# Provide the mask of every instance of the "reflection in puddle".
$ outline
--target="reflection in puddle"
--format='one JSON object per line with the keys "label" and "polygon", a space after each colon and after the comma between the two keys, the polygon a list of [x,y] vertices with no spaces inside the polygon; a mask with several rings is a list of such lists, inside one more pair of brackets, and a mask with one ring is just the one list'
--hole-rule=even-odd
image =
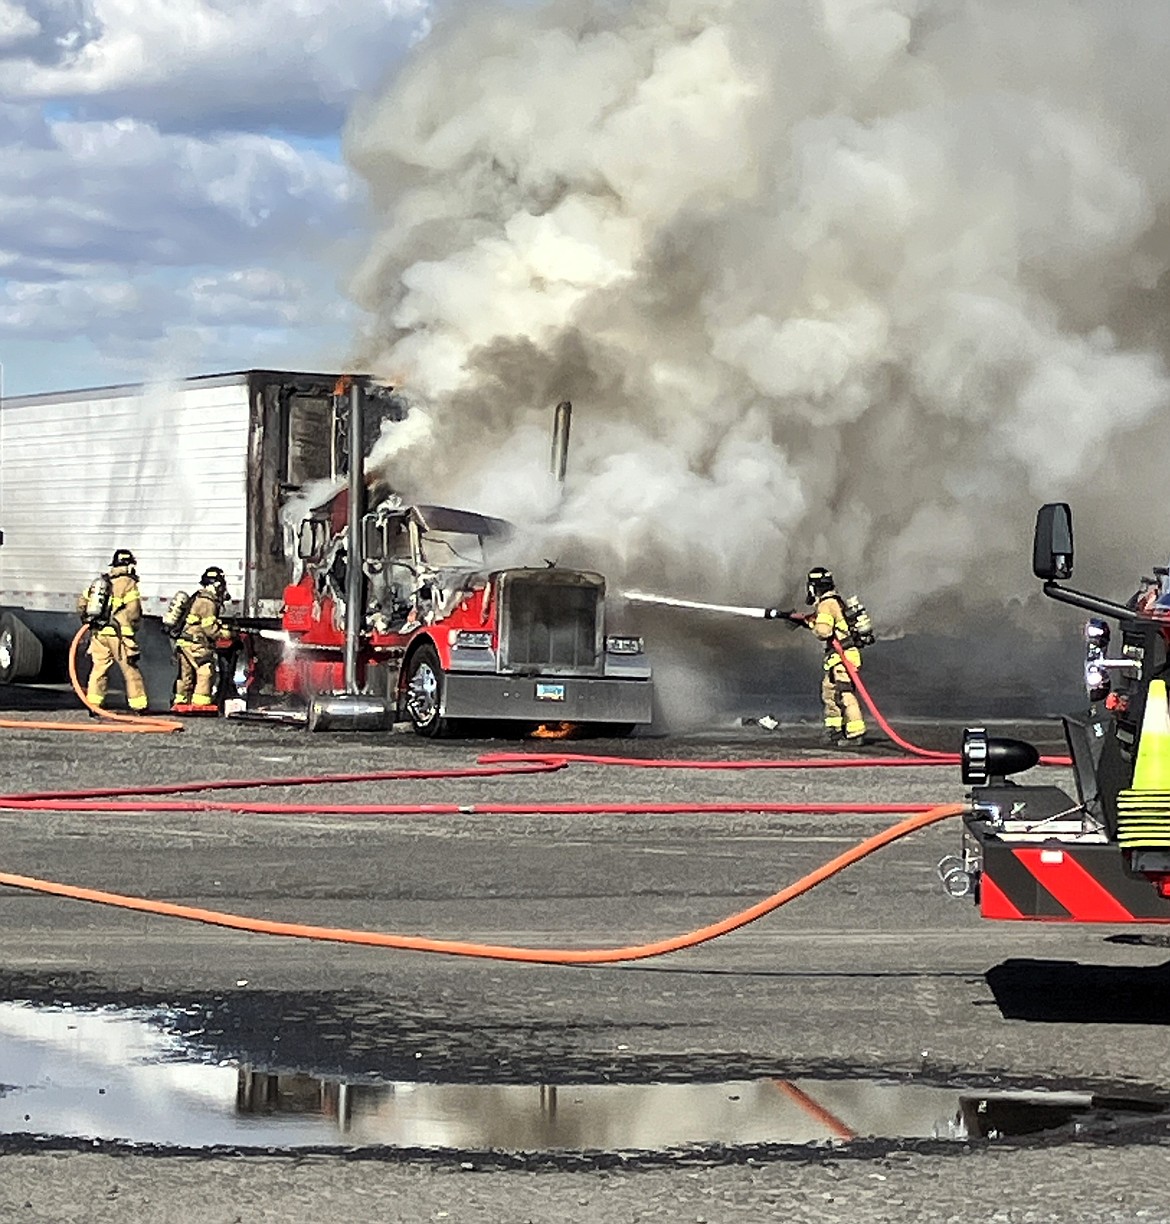
{"label": "reflection in puddle", "polygon": [[1037,1132],[1107,1111],[1161,1112],[1160,1106],[1073,1093],[984,1093],[874,1080],[763,1079],[709,1083],[513,1085],[358,1082],[239,1065],[207,1066],[156,1018],[120,1011],[49,1010],[0,1003],[0,1132],[95,1138],[183,1147],[238,1146],[289,1148],[338,1145],[510,1151],[651,1151],[701,1144],[809,1144],[871,1137],[957,1140]]}

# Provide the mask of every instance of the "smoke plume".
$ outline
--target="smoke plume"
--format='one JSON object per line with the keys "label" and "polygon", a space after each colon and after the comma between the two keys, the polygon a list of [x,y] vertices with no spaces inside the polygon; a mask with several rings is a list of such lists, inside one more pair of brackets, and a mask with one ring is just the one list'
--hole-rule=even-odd
{"label": "smoke plume", "polygon": [[[432,30],[390,85],[351,116],[346,154],[367,184],[374,232],[352,290],[370,317],[359,360],[403,388],[416,404],[410,427],[388,426],[377,462],[404,493],[476,508],[519,522],[535,554],[595,565],[612,580],[720,602],[792,603],[810,564],[827,564],[865,597],[880,624],[938,631],[961,609],[1032,594],[1028,540],[1037,503],[1058,498],[1075,504],[1081,568],[1124,598],[1140,571],[1170,552],[1163,516],[1134,508],[1165,485],[1162,436],[1170,406],[1170,160],[1169,11],[1159,3],[1124,0],[568,0],[520,5],[471,0],[439,7]],[[565,397],[576,405],[568,481],[559,492],[547,474],[553,405]]]}

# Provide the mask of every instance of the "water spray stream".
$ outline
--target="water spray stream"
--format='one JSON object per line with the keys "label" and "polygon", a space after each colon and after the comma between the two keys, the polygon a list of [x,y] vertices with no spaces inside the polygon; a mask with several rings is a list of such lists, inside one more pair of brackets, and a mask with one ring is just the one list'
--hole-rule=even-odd
{"label": "water spray stream", "polygon": [[637,591],[621,591],[619,597],[633,603],[651,604],[693,610],[707,611],[757,619],[766,618],[769,609],[762,607],[718,604],[672,597]]}

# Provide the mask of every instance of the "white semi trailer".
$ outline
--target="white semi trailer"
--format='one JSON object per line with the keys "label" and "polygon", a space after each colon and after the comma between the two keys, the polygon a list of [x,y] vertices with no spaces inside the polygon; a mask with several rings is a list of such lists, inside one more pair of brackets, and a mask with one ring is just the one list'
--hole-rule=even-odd
{"label": "white semi trailer", "polygon": [[[333,395],[339,374],[253,370],[192,378],[169,384],[135,385],[10,397],[0,403],[0,683],[60,676],[68,643],[77,629],[76,598],[120,546],[136,554],[145,612],[155,625],[176,589],[190,590],[205,566],[222,566],[240,618],[278,624],[284,588],[296,560],[296,546],[281,515],[285,503],[313,481],[338,479],[344,467],[345,438]],[[146,632],[142,649],[153,705],[169,697],[170,658],[161,634]]]}

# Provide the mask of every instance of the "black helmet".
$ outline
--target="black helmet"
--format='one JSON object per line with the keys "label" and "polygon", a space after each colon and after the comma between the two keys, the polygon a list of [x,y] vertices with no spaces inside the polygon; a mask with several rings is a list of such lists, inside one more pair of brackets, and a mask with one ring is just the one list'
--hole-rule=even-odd
{"label": "black helmet", "polygon": [[810,605],[816,603],[817,599],[835,589],[835,583],[832,573],[824,567],[815,567],[807,573],[807,585],[806,602]]}
{"label": "black helmet", "polygon": [[204,570],[200,578],[200,585],[204,586],[213,585],[217,585],[221,587],[226,587],[226,577],[221,567],[215,566],[210,566]]}
{"label": "black helmet", "polygon": [[136,559],[134,555],[130,550],[121,548],[114,551],[111,562],[111,567],[116,567],[120,566],[131,567],[136,565]]}

